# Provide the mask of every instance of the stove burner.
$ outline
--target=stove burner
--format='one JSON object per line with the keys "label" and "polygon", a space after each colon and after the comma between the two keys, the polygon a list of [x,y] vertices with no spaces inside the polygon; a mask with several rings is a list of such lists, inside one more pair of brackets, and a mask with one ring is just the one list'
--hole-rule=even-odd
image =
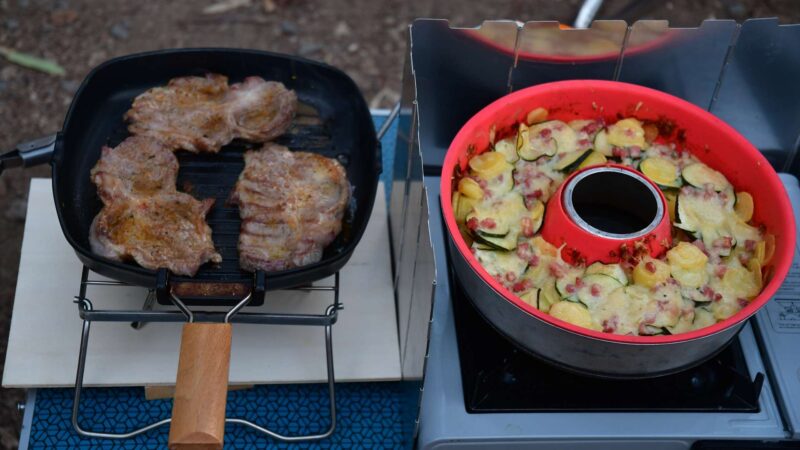
{"label": "stove burner", "polygon": [[657,378],[637,380],[616,380],[587,377],[562,370],[542,361],[519,349],[488,323],[473,306],[463,290],[453,270],[449,270],[466,411],[470,413],[558,411],[596,411],[759,412],[758,400],[764,376],[759,373],[753,380],[749,375],[740,344],[737,339],[722,352],[701,365],[683,372]]}

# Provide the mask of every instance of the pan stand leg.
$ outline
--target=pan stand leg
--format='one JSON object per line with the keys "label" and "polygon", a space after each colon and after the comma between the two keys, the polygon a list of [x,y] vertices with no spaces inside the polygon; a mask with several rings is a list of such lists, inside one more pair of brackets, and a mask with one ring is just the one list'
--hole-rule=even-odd
{"label": "pan stand leg", "polygon": [[[286,436],[270,430],[247,420],[236,418],[230,418],[226,419],[226,423],[232,423],[246,426],[279,441],[286,442],[295,442],[319,440],[324,439],[332,435],[335,430],[336,424],[335,383],[332,342],[332,325],[329,324],[324,327],[327,371],[327,382],[329,401],[330,402],[329,409],[331,421],[329,427],[325,432],[313,435],[297,436]],[[336,305],[331,305],[326,309],[326,314],[331,315],[336,313]]]}
{"label": "pan stand leg", "polygon": [[[156,299],[156,295],[154,289],[149,290],[142,308],[143,311],[151,311]],[[134,321],[130,323],[131,327],[136,330],[143,328],[147,322]]]}
{"label": "pan stand leg", "polygon": [[[81,436],[91,438],[118,439],[127,439],[171,422],[169,418],[153,423],[141,428],[125,433],[113,433],[97,432],[83,429],[80,425],[78,420],[80,407],[80,400],[82,392],[87,351],[90,331],[91,321],[85,319],[83,322],[76,376],[74,400],[71,419],[74,430]],[[80,307],[91,312],[92,308],[91,302],[86,297],[78,300]]]}

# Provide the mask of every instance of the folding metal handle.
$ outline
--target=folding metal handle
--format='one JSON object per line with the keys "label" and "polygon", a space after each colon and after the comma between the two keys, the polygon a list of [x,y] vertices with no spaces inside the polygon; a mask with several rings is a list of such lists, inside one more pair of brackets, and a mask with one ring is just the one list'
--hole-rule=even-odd
{"label": "folding metal handle", "polygon": [[18,144],[15,149],[0,156],[0,174],[5,168],[22,167],[29,167],[40,164],[43,164],[51,161],[59,135],[57,132],[51,135]]}

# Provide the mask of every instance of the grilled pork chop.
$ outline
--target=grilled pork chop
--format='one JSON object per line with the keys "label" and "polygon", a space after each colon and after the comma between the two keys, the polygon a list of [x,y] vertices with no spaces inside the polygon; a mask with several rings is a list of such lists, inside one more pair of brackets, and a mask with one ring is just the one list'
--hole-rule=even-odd
{"label": "grilled pork chop", "polygon": [[162,141],[172,149],[183,149],[194,152],[218,152],[222,146],[228,144],[236,137],[256,142],[264,142],[278,137],[288,129],[294,116],[297,104],[295,92],[286,89],[282,83],[264,80],[258,77],[248,77],[243,82],[228,85],[227,77],[217,74],[209,74],[204,77],[191,76],[171,79],[167,86],[152,88],[135,98],[131,109],[124,115],[129,124],[128,129],[132,134],[150,136]]}
{"label": "grilled pork chop", "polygon": [[167,268],[175,274],[193,276],[202,264],[208,261],[221,262],[222,258],[215,250],[211,236],[211,230],[204,218],[214,203],[213,199],[197,200],[187,194],[178,192],[175,186],[178,169],[178,162],[171,149],[153,138],[132,136],[128,138],[115,148],[103,147],[100,159],[91,172],[91,177],[105,206],[95,218],[90,229],[89,238],[92,251],[102,256],[116,260],[124,260],[132,258],[143,267],[151,269]]}
{"label": "grilled pork chop", "polygon": [[308,152],[293,152],[283,146],[267,143],[261,150],[245,152],[245,167],[238,180],[231,197],[231,202],[239,206],[242,222],[238,247],[241,268],[247,270],[277,271],[303,266],[319,261],[322,257],[323,249],[332,242],[341,230],[345,208],[349,201],[350,189],[344,168],[338,161]]}
{"label": "grilled pork chop", "polygon": [[185,193],[173,192],[149,196],[133,197],[119,200],[105,206],[92,222],[90,233],[90,244],[94,252],[109,259],[122,260],[132,257],[140,266],[151,269],[167,268],[175,274],[193,276],[201,264],[207,261],[221,262],[221,257],[215,250],[211,236],[211,230],[205,221],[205,216],[213,205],[214,199],[199,201]]}
{"label": "grilled pork chop", "polygon": [[134,136],[128,138],[115,148],[104,146],[101,151],[101,158],[91,171],[91,178],[97,187],[99,195],[105,204],[120,198],[141,195],[154,195],[161,192],[174,192],[179,165],[177,159],[171,150],[153,138],[141,136]]}

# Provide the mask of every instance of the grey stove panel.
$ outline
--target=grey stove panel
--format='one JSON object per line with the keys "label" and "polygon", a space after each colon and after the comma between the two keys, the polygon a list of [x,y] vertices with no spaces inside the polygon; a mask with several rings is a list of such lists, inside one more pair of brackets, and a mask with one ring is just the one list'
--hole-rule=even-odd
{"label": "grey stove panel", "polygon": [[[764,347],[770,376],[782,401],[781,405],[788,427],[793,438],[800,439],[800,250],[796,247],[792,268],[783,285],[774,298],[757,315],[758,335]],[[790,175],[780,174],[795,209],[795,221],[800,224],[800,189],[797,178]]]}
{"label": "grey stove panel", "polygon": [[[421,409],[418,446],[421,450],[459,448],[504,449],[517,448],[578,449],[689,449],[694,441],[702,439],[738,439],[779,440],[788,438],[770,381],[765,381],[760,397],[761,411],[757,413],[526,413],[467,414],[464,404],[454,319],[447,270],[437,270],[435,299]],[[436,261],[446,261],[446,241],[439,211],[439,177],[426,177],[425,184],[431,209],[430,230]],[[738,336],[752,376],[765,370],[751,326],[747,325]]]}

